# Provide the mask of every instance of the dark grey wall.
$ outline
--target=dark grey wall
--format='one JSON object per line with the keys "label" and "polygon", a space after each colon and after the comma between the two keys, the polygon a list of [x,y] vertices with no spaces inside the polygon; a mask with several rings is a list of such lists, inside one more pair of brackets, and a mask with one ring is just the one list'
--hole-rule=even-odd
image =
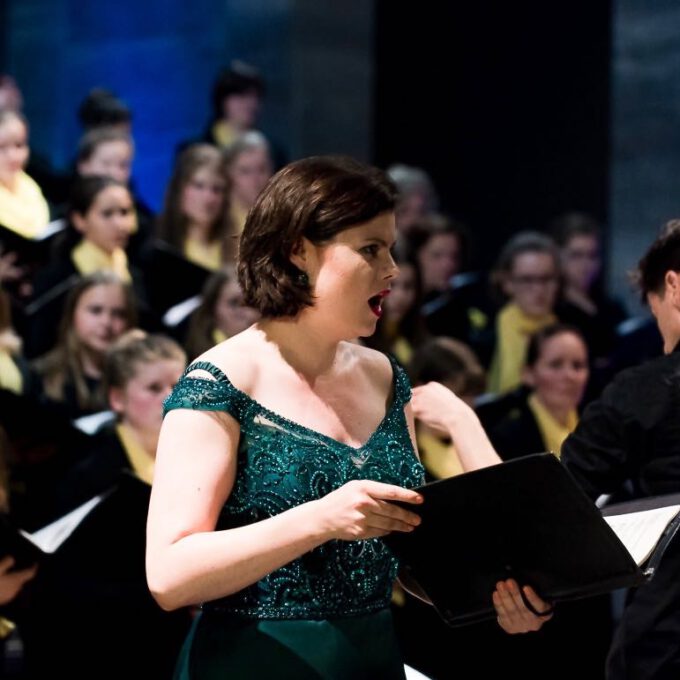
{"label": "dark grey wall", "polygon": [[611,160],[609,271],[611,288],[626,296],[632,309],[642,311],[632,293],[626,276],[655,236],[662,223],[671,217],[680,217],[680,5],[674,0],[617,0],[613,25]]}

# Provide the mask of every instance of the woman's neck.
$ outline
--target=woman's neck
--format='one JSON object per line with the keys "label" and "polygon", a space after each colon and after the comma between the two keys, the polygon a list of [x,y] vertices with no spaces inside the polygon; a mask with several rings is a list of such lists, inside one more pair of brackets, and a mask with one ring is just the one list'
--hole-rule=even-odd
{"label": "woman's neck", "polygon": [[100,379],[102,376],[102,372],[103,358],[100,353],[86,349],[81,352],[81,362],[83,367],[83,371],[86,377],[96,379]]}
{"label": "woman's neck", "polygon": [[210,234],[211,230],[211,226],[210,224],[194,222],[189,222],[187,229],[187,237],[192,240],[196,241],[205,245],[209,245],[211,242]]}
{"label": "woman's neck", "polygon": [[557,408],[557,407],[548,405],[541,397],[538,393],[534,392],[536,399],[541,405],[550,415],[554,420],[562,426],[565,427],[569,424],[569,418],[574,409],[566,407],[564,408]]}
{"label": "woman's neck", "polygon": [[329,338],[323,329],[318,328],[312,320],[302,312],[294,319],[263,319],[255,325],[264,335],[265,340],[273,345],[285,362],[309,381],[332,372],[337,365],[339,344],[342,340]]}
{"label": "woman's neck", "polygon": [[15,193],[18,187],[20,173],[16,173],[9,177],[0,180],[0,185],[4,186],[10,193]]}
{"label": "woman's neck", "polygon": [[229,197],[229,201],[232,207],[232,209],[238,213],[247,213],[251,207],[249,203],[244,198],[237,195],[232,192]]}
{"label": "woman's neck", "polygon": [[597,308],[587,290],[571,285],[570,285],[565,288],[564,295],[565,299],[589,314],[593,315],[597,312]]}

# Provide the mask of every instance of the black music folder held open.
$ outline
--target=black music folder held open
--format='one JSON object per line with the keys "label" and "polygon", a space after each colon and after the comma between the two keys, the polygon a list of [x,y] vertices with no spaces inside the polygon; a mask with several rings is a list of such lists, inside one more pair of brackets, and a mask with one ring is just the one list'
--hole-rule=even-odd
{"label": "black music folder held open", "polygon": [[[541,452],[421,486],[416,489],[425,497],[421,506],[403,505],[422,516],[422,523],[411,533],[393,532],[384,539],[428,596],[442,618],[453,627],[496,617],[491,599],[497,581],[513,577],[521,585],[531,585],[543,599],[552,603],[600,594],[620,588],[638,585],[648,577],[596,507],[554,455]],[[666,524],[653,541],[657,551],[664,551],[669,531],[674,532],[680,519],[676,517],[674,521]],[[658,540],[665,531],[666,539]]]}
{"label": "black music folder held open", "polygon": [[189,260],[180,252],[168,244],[160,240],[156,240],[145,249],[141,266],[144,272],[144,280],[151,307],[162,316],[168,309],[188,299],[201,293],[206,282],[212,272]]}
{"label": "black music folder held open", "polygon": [[[93,549],[102,552],[114,533],[124,535],[128,527],[135,526],[143,535],[150,494],[150,486],[128,471],[121,471],[119,478],[113,486],[90,498],[45,526],[31,533],[21,530],[6,514],[0,514],[0,558],[10,555],[15,559],[14,570],[26,568],[43,561],[55,553],[60,554],[67,553],[64,559],[68,559],[69,554],[85,549]],[[141,516],[141,526],[138,521]]]}

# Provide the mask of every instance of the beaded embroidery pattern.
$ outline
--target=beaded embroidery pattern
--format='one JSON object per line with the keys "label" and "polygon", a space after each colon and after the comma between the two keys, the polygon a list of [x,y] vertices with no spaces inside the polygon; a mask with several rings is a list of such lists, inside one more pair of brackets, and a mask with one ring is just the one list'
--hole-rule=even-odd
{"label": "beaded embroidery pattern", "polygon": [[[362,446],[355,448],[292,421],[266,408],[234,386],[220,369],[208,362],[196,362],[189,366],[164,405],[164,413],[177,408],[228,411],[239,423],[241,428],[236,477],[233,489],[222,510],[217,529],[236,527],[262,520],[305,502],[318,499],[351,480],[366,479],[410,487],[423,483],[423,468],[414,453],[403,410],[411,395],[408,378],[391,357],[394,375],[392,401],[383,420]],[[329,541],[277,570],[240,592],[203,605],[203,610],[222,611],[249,618],[288,619],[319,619],[366,614],[388,606],[397,569],[397,561],[380,538],[360,541]],[[198,369],[208,372],[214,379],[187,376]]]}

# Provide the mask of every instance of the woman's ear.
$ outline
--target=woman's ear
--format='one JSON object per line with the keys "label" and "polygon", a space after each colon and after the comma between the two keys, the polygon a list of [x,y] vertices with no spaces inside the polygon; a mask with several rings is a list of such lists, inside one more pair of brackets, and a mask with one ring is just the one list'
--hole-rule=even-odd
{"label": "woman's ear", "polygon": [[87,229],[86,225],[86,221],[83,215],[74,211],[69,214],[69,218],[71,223],[78,232],[85,234]]}
{"label": "woman's ear", "polygon": [[511,299],[514,297],[515,290],[512,282],[512,278],[509,272],[501,272],[498,276],[498,284],[500,289],[504,295]]}
{"label": "woman's ear", "polygon": [[125,403],[123,389],[119,387],[111,387],[108,391],[108,399],[111,409],[118,415],[123,415],[125,408]]}
{"label": "woman's ear", "polygon": [[523,384],[533,388],[535,386],[535,382],[533,370],[529,366],[524,366],[521,373],[521,381]]}
{"label": "woman's ear", "polygon": [[291,251],[290,258],[289,258],[293,265],[302,271],[305,271],[308,263],[308,251],[310,243],[308,240],[302,237],[295,245]]}
{"label": "woman's ear", "polygon": [[676,309],[680,307],[680,276],[677,271],[669,270],[664,277],[664,287],[665,285],[664,295],[670,295]]}

